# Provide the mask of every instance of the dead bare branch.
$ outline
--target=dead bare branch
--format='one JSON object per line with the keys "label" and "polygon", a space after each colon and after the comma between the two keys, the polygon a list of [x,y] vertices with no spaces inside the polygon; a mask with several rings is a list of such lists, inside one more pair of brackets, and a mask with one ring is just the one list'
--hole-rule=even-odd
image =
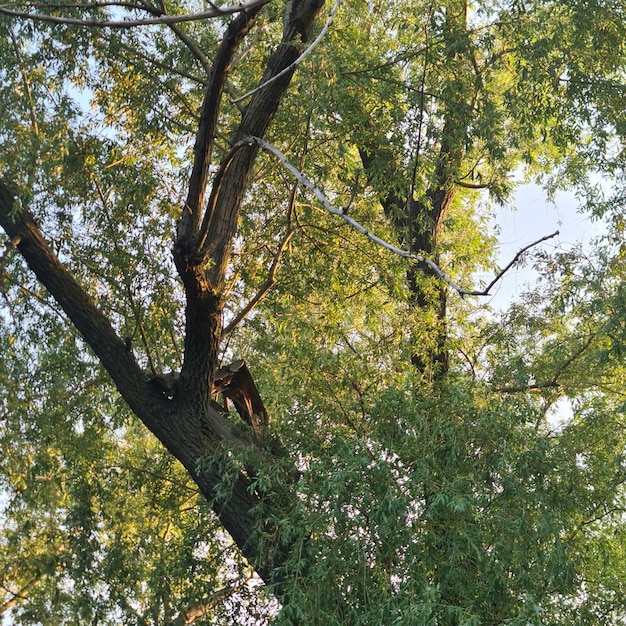
{"label": "dead bare branch", "polygon": [[531,248],[560,234],[558,230],[553,233],[545,236],[529,244],[520,250],[514,257],[496,276],[486,288],[483,293],[472,295],[489,295],[489,291],[504,275],[520,258],[523,254]]}
{"label": "dead bare branch", "polygon": [[282,164],[302,185],[313,193],[320,203],[328,212],[341,218],[355,230],[382,247],[398,255],[408,259],[420,262],[428,266],[436,276],[447,284],[461,296],[488,296],[491,289],[520,258],[530,248],[558,235],[558,231],[544,237],[526,246],[518,252],[510,263],[501,271],[497,275],[485,289],[481,290],[466,289],[454,283],[434,261],[425,257],[397,247],[372,233],[364,226],[348,215],[344,208],[338,208],[331,204],[323,193],[307,176],[292,165],[278,148],[257,137],[247,137],[232,147],[231,154],[247,145],[257,144],[264,151],[275,156]]}
{"label": "dead bare branch", "polygon": [[[232,14],[246,12],[268,4],[270,0],[248,0],[250,1],[219,8],[214,5],[212,9],[203,12],[180,15],[164,15],[159,17],[122,20],[102,20],[73,18],[36,13],[20,10],[12,7],[25,6],[25,4],[8,4],[0,5],[0,13],[9,16],[57,24],[72,25],[86,27],[120,29],[149,25],[170,25],[184,22],[205,20]],[[141,10],[146,10],[145,6],[128,3],[97,3],[95,4],[84,4],[85,8],[108,6],[121,6]],[[31,4],[26,6],[40,6]]]}

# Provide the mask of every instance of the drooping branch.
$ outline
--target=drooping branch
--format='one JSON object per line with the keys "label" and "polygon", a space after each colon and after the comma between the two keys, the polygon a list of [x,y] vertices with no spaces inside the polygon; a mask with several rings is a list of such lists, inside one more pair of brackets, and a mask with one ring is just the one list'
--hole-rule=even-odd
{"label": "drooping branch", "polygon": [[[172,24],[216,18],[235,13],[245,13],[259,9],[271,0],[248,0],[250,1],[225,7],[217,7],[213,4],[211,9],[202,12],[180,15],[164,15],[160,17],[122,20],[104,20],[72,18],[19,10],[13,7],[25,6],[25,4],[8,4],[0,5],[0,13],[9,16],[57,24],[72,25],[86,27],[120,29],[149,25]],[[145,10],[145,6],[128,3],[99,3],[94,5],[85,4],[85,7],[99,7],[113,5],[141,10]]]}
{"label": "drooping branch", "polygon": [[359,232],[378,245],[402,257],[423,263],[431,269],[437,277],[446,283],[454,290],[462,296],[488,296],[493,287],[527,250],[558,235],[559,231],[543,237],[527,245],[518,252],[510,263],[501,270],[485,289],[481,290],[466,289],[454,283],[434,261],[425,257],[400,248],[384,240],[373,233],[346,213],[344,209],[336,207],[330,203],[322,191],[303,173],[293,166],[279,149],[257,137],[248,137],[238,144],[242,146],[248,145],[252,142],[258,145],[264,151],[275,156],[282,164],[302,185],[313,193],[323,207],[330,213],[339,217],[355,230]]}

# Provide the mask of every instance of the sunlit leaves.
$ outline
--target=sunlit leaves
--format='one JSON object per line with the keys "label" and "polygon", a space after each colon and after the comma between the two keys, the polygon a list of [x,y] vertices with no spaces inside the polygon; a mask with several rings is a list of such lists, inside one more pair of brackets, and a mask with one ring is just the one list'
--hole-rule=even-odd
{"label": "sunlit leaves", "polygon": [[[488,203],[508,201],[518,175],[540,178],[552,192],[571,185],[597,216],[610,218],[609,237],[591,260],[575,250],[536,258],[543,277],[537,289],[499,319],[485,317],[471,300],[449,299],[446,320],[411,302],[406,265],[324,212],[275,161],[260,155],[248,187],[228,276],[224,324],[258,301],[223,343],[224,360],[246,358],[283,444],[297,467],[299,508],[275,523],[291,550],[285,563],[291,601],[277,619],[316,624],[606,624],[623,619],[624,395],[626,341],[623,238],[624,16],[620,2],[483,2],[470,6],[454,2],[344,2],[327,37],[301,67],[267,135],[332,201],[386,240],[407,244],[403,211],[414,201],[425,209],[414,222],[428,230],[433,191],[448,190],[452,197],[434,253],[450,274],[470,284],[477,269],[489,268],[494,240],[485,232]],[[15,623],[169,623],[222,588],[235,588],[206,613],[202,623],[235,623],[242,605],[266,619],[276,611],[247,580],[251,572],[195,492],[189,478],[127,413],[92,357],[14,253],[2,259],[3,296],[0,374],[0,477],[3,493],[2,586]],[[0,19],[0,175],[15,185],[21,203],[34,212],[55,251],[110,319],[147,372],[177,369],[181,361],[183,294],[170,259],[176,221],[184,201],[200,101],[226,19],[110,32],[12,20]],[[280,3],[270,3],[232,64],[218,128],[212,176],[246,106],[230,101],[255,86],[282,31]],[[452,356],[449,378],[438,383],[416,373],[411,360],[433,352],[444,323]],[[250,488],[263,490],[294,477],[280,465],[250,469]],[[550,410],[565,395],[574,417],[559,426]],[[220,457],[205,460],[223,470],[221,498],[231,495],[232,479]],[[436,298],[441,284],[421,275],[414,280],[424,294]],[[172,13],[198,9],[183,2],[157,8]],[[406,200],[385,213],[384,200],[394,194]],[[249,471],[250,458],[241,458],[236,470]],[[93,6],[86,14],[103,16],[107,10]],[[615,191],[600,194],[609,180]]]}

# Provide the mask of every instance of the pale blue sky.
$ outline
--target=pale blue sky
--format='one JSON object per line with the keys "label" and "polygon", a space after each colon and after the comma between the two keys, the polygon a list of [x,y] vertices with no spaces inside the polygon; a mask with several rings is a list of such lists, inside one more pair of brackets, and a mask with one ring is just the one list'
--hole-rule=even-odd
{"label": "pale blue sky", "polygon": [[[496,207],[493,223],[500,228],[498,262],[501,268],[511,261],[519,250],[530,243],[558,230],[560,234],[556,237],[540,244],[542,250],[569,249],[577,245],[589,248],[592,240],[603,233],[603,225],[598,222],[592,222],[588,216],[578,211],[579,202],[572,193],[562,192],[558,193],[553,201],[548,201],[546,192],[539,186],[534,184],[527,184],[518,189],[512,207]],[[493,297],[487,301],[495,308],[502,309],[521,294],[529,284],[533,283],[537,276],[532,267],[532,262],[527,258],[526,262],[510,269],[500,282],[492,291]],[[493,277],[485,277],[489,280]]]}

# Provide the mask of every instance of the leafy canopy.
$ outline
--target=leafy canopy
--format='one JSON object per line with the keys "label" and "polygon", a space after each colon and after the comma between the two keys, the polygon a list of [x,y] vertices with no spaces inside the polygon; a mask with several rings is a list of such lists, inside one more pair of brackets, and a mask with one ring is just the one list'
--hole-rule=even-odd
{"label": "leafy canopy", "polygon": [[[429,255],[457,284],[471,285],[477,270],[494,270],[494,239],[488,228],[491,207],[514,199],[515,181],[537,179],[550,190],[574,189],[586,211],[607,223],[608,233],[588,258],[575,248],[535,254],[541,283],[499,318],[476,299],[460,297],[442,283],[332,218],[272,155],[259,153],[247,182],[224,281],[220,363],[245,358],[289,459],[256,465],[255,453],[222,442],[197,462],[217,474],[213,502],[201,496],[196,483],[119,398],[106,373],[56,301],[9,246],[2,260],[3,304],[0,317],[0,475],[3,508],[0,541],[0,607],[13,624],[230,624],[235,623],[330,624],[608,624],[626,620],[624,537],[626,309],[623,205],[626,8],[621,1],[566,0],[344,2],[321,42],[299,67],[265,136],[339,208],[392,244]],[[0,18],[0,178],[35,219],[57,256],[104,313],[148,374],[180,369],[189,331],[185,289],[171,255],[186,200],[198,127],[221,42],[238,14],[166,24],[97,28],[10,15],[4,6]],[[292,1],[264,3],[228,68],[208,170],[211,185],[252,100],[236,98],[257,88],[280,41]],[[289,546],[275,567],[283,577],[280,602],[264,587],[219,520],[219,501],[233,496],[237,477],[248,470],[264,523],[255,536],[260,554]],[[199,13],[205,3],[167,2],[14,5],[25,13],[101,21]],[[450,354],[446,372],[419,366],[443,348]],[[574,417],[557,426],[553,410],[566,398]],[[290,507],[275,484],[288,483],[297,471]]]}

